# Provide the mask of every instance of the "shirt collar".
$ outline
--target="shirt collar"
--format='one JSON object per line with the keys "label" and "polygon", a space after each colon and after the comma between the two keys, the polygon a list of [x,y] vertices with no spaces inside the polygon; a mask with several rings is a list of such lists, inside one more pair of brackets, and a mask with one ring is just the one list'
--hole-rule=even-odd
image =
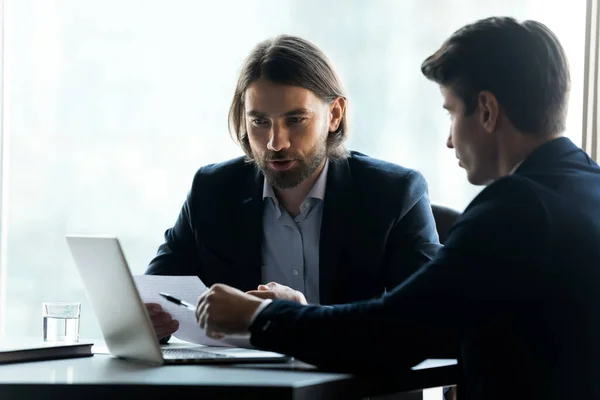
{"label": "shirt collar", "polygon": [[[313,198],[321,200],[324,200],[326,187],[327,177],[329,162],[328,158],[327,158],[324,166],[319,176],[313,185],[313,186],[307,195],[305,199]],[[263,199],[268,198],[272,198],[275,204],[279,204],[278,200],[276,197],[272,186],[268,184],[265,178],[263,188]]]}

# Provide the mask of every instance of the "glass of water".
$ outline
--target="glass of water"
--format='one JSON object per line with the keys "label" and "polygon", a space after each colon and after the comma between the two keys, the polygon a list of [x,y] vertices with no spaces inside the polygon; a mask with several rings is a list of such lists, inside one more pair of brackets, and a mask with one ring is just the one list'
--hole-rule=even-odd
{"label": "glass of water", "polygon": [[43,316],[43,340],[49,342],[79,342],[79,336],[80,316],[81,304],[76,302],[47,302],[42,304],[43,308],[42,312]]}

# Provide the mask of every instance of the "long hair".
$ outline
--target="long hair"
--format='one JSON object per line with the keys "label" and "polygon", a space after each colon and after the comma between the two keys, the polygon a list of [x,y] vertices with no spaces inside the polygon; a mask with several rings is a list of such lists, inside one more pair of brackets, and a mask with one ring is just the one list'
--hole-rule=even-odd
{"label": "long hair", "polygon": [[[329,103],[340,97],[346,98],[346,94],[342,84],[331,63],[323,52],[313,44],[306,40],[298,37],[287,35],[281,35],[274,38],[268,39],[258,44],[246,59],[242,67],[237,83],[229,113],[229,130],[233,139],[240,144],[249,161],[252,160],[252,152],[250,147],[245,119],[245,111],[244,96],[249,85],[258,80],[262,79],[278,84],[301,87],[311,91],[321,99]],[[345,113],[336,131],[330,132],[327,141],[327,156],[333,159],[338,159],[346,157],[348,153],[344,143],[348,135],[348,127]]]}

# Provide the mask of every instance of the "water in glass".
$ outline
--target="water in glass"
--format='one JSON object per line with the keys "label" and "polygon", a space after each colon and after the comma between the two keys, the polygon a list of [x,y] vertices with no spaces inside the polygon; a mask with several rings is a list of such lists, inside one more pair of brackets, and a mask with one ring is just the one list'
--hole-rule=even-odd
{"label": "water in glass", "polygon": [[70,341],[77,342],[79,339],[79,318],[71,318],[53,317],[43,316],[43,336],[45,341]]}

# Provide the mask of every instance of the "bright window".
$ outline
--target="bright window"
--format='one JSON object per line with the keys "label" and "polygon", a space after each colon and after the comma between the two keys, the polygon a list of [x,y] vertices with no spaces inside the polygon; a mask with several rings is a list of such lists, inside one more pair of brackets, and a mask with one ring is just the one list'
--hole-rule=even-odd
{"label": "bright window", "polygon": [[195,0],[115,0],[93,1],[69,0],[5,0],[4,104],[5,170],[3,216],[6,235],[3,248],[5,305],[1,321],[5,336],[41,335],[41,301],[82,300],[82,337],[100,337],[100,332],[64,240],[66,233],[105,233],[119,235],[134,274],[142,273],[155,253],[164,232],[174,222],[197,167],[243,154],[227,135],[227,113],[241,61],[258,41],[280,33],[297,34],[313,41],[332,58],[346,84],[351,104],[351,149],[421,170],[429,182],[431,199],[462,210],[480,189],[469,185],[452,152],[444,147],[449,126],[437,87],[420,75],[420,65],[457,27],[489,15],[509,15],[519,18],[535,18],[547,24],[560,37],[570,59],[573,84],[567,134],[580,145],[585,16],[585,1],[506,0],[502,2],[461,1],[305,0],[222,0],[209,3]]}

